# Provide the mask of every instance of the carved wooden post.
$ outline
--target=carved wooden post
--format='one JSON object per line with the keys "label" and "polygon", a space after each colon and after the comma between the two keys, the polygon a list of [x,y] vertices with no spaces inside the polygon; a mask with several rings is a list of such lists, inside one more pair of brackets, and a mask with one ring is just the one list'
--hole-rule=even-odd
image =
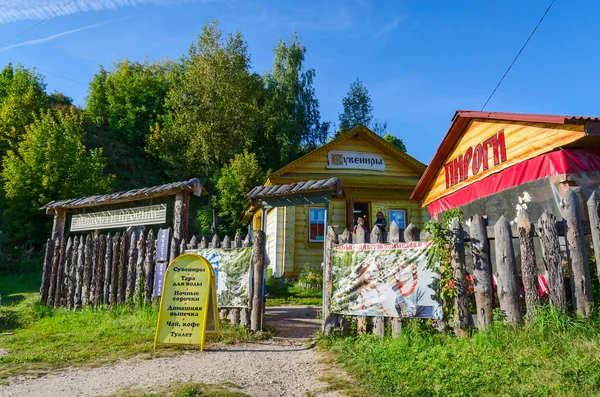
{"label": "carved wooden post", "polygon": [[58,264],[56,272],[56,289],[54,297],[54,307],[56,308],[61,305],[62,294],[64,283],[64,264],[66,245],[64,238],[60,242],[60,246]]}
{"label": "carved wooden post", "polygon": [[48,239],[46,244],[44,260],[43,268],[42,281],[40,288],[40,301],[45,304],[47,303],[48,299],[48,294],[50,286],[50,280],[52,272],[52,258],[54,250],[54,240]]}
{"label": "carved wooden post", "polygon": [[590,198],[587,203],[588,208],[590,225],[593,243],[597,269],[598,276],[600,280],[600,198],[596,192],[593,192]]}
{"label": "carved wooden post", "polygon": [[59,265],[60,253],[60,240],[56,239],[58,240],[54,240],[54,247],[52,259],[52,268],[50,278],[50,282],[47,303],[48,306],[54,306],[54,301],[56,292],[57,284],[57,279],[58,275],[57,273]]}
{"label": "carved wooden post", "polygon": [[383,243],[383,234],[378,226],[374,226],[371,233],[371,241],[370,239],[371,244]]}
{"label": "carved wooden post", "polygon": [[66,220],[66,208],[56,208],[55,211],[52,232],[52,239],[57,240],[55,239],[61,240],[64,236],[64,232]]}
{"label": "carved wooden post", "polygon": [[131,232],[130,239],[128,256],[127,275],[127,283],[125,300],[130,301],[133,296],[135,288],[136,271],[137,247],[137,238],[135,230]]}
{"label": "carved wooden post", "polygon": [[394,221],[392,221],[392,222],[390,226],[389,238],[388,236],[389,243],[396,243],[400,242],[400,230],[398,224]]}
{"label": "carved wooden post", "polygon": [[95,283],[93,302],[94,307],[97,307],[102,300],[104,289],[104,276],[105,262],[106,240],[106,235],[100,235],[98,236],[96,252],[97,258],[96,262]]}
{"label": "carved wooden post", "polygon": [[512,241],[512,234],[510,225],[507,219],[502,215],[494,227],[496,248],[496,262],[498,274],[497,290],[501,308],[508,324],[516,324],[521,321],[520,290],[517,268]]}
{"label": "carved wooden post", "polygon": [[[189,212],[190,192],[182,190],[176,194],[174,209],[173,224],[173,236],[178,242],[187,240],[188,226]],[[175,258],[173,257],[171,261]]]}
{"label": "carved wooden post", "polygon": [[385,335],[385,328],[384,317],[379,316],[374,318],[374,322],[373,333],[375,337],[384,337]]}
{"label": "carved wooden post", "polygon": [[227,234],[224,238],[222,246],[223,249],[231,249],[232,242],[230,237]]}
{"label": "carved wooden post", "polygon": [[[463,336],[468,326],[468,306],[466,278],[464,239],[463,228],[458,218],[453,218],[451,225],[451,230],[453,237],[453,244],[451,253],[452,261],[454,286],[456,293],[454,301],[455,307],[454,330],[457,335]],[[411,227],[409,226],[406,231]]]}
{"label": "carved wooden post", "polygon": [[127,244],[128,240],[126,231],[124,232],[121,237],[120,243],[119,258],[118,286],[117,297],[117,302],[120,303],[125,302],[126,297],[127,281]]}
{"label": "carved wooden post", "polygon": [[418,241],[420,240],[420,230],[412,223],[410,223],[404,232],[404,237],[405,241],[409,242]]}
{"label": "carved wooden post", "polygon": [[151,303],[152,299],[155,274],[154,275],[155,265],[155,251],[154,234],[151,228],[147,235],[146,242],[146,247],[144,265],[144,303],[147,304]]}
{"label": "carved wooden post", "polygon": [[591,315],[592,302],[593,302],[591,286],[590,274],[585,247],[579,200],[575,192],[570,188],[561,202],[562,207],[561,211],[566,231],[565,236],[567,243],[567,252],[570,274],[573,305],[577,314],[582,317],[587,317]]}
{"label": "carved wooden post", "polygon": [[140,232],[140,236],[137,242],[137,251],[136,270],[136,274],[134,292],[134,301],[136,305],[141,306],[143,302],[144,296],[143,287],[144,289],[144,274],[145,244],[145,240],[143,232]]}
{"label": "carved wooden post", "polygon": [[116,233],[113,239],[112,256],[112,260],[110,278],[110,285],[109,304],[113,305],[117,303],[118,289],[119,277],[118,279],[119,271],[119,263],[120,247],[121,237],[119,233]]}
{"label": "carved wooden post", "polygon": [[322,331],[324,335],[331,335],[335,326],[333,317],[331,311],[331,300],[333,291],[333,273],[332,269],[333,253],[336,243],[337,236],[333,228],[329,226],[327,231],[324,263],[323,290],[322,324]]}
{"label": "carved wooden post", "polygon": [[538,278],[534,247],[533,238],[533,228],[527,211],[520,211],[518,215],[518,227],[521,256],[521,269],[525,293],[525,298],[527,313],[526,317],[530,320],[533,319],[536,308],[541,304],[540,299],[538,283]]}
{"label": "carved wooden post", "polygon": [[234,244],[235,248],[241,248],[243,243],[243,239],[241,233],[238,231],[235,236],[234,239]]}
{"label": "carved wooden post", "polygon": [[68,291],[67,300],[67,308],[71,309],[75,308],[75,295],[77,278],[78,261],[78,257],[79,237],[76,236],[73,240],[70,258],[70,264],[71,264],[68,277],[69,277]]}
{"label": "carved wooden post", "polygon": [[254,245],[252,258],[253,270],[252,306],[251,319],[251,331],[258,331],[262,330],[263,283],[263,274],[265,242],[265,233],[261,230],[256,231],[256,240]]}
{"label": "carved wooden post", "polygon": [[477,311],[478,329],[484,329],[493,323],[493,316],[492,312],[493,306],[493,293],[492,270],[490,254],[490,249],[486,225],[482,216],[475,215],[472,220],[470,228],[471,240],[471,248],[473,259],[474,292],[475,296]]}
{"label": "carved wooden post", "polygon": [[542,250],[544,266],[548,274],[547,282],[549,291],[549,299],[555,307],[562,311],[566,311],[567,305],[566,294],[564,284],[564,279],[562,269],[562,258],[561,260],[558,232],[556,222],[556,218],[552,213],[545,211],[539,220],[538,225],[540,233],[540,241]]}
{"label": "carved wooden post", "polygon": [[84,236],[80,236],[79,243],[77,250],[77,265],[75,279],[76,284],[74,300],[74,308],[82,308],[82,289],[85,282],[84,279],[84,272],[85,252],[84,254],[85,247]]}
{"label": "carved wooden post", "polygon": [[353,243],[356,244],[364,244],[366,241],[366,234],[364,228],[359,225],[356,229],[356,233],[352,236],[354,237]]}

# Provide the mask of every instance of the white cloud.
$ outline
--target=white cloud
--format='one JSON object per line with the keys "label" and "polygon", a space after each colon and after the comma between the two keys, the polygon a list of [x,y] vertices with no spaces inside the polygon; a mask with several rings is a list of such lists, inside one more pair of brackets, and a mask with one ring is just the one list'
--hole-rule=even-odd
{"label": "white cloud", "polygon": [[[93,11],[112,10],[119,8],[147,4],[156,4],[160,5],[193,1],[195,0],[73,0],[69,2],[69,0],[57,1],[50,4],[48,0],[5,0],[0,2],[0,24],[35,19],[43,19],[54,13],[53,17]],[[206,0],[196,0],[198,1],[206,2]]]}
{"label": "white cloud", "polygon": [[43,38],[31,40],[11,45],[7,46],[2,49],[3,51],[14,48],[22,46],[35,45],[43,43],[65,36],[81,31],[107,24],[116,20],[111,20],[106,22],[98,23],[94,24],[63,32],[56,34]]}
{"label": "white cloud", "polygon": [[396,15],[398,16],[394,16],[392,20],[388,23],[379,28],[379,30],[375,33],[375,37],[378,37],[389,33],[396,29],[396,28],[400,23],[401,22],[406,19],[406,15]]}

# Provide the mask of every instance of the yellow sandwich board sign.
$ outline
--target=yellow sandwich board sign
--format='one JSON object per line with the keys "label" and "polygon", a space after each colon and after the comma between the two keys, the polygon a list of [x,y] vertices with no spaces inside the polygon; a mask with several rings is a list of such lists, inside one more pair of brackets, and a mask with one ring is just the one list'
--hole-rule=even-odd
{"label": "yellow sandwich board sign", "polygon": [[203,350],[206,333],[219,333],[215,277],[213,266],[204,257],[194,254],[184,254],[172,261],[166,270],[155,339],[154,348],[160,343],[175,344],[196,344]]}

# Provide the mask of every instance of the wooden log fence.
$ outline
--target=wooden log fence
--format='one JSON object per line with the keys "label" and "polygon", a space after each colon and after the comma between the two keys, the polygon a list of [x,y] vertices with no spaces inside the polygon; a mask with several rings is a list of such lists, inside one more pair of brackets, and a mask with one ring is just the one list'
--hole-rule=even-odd
{"label": "wooden log fence", "polygon": [[[477,215],[472,218],[467,228],[455,220],[451,226],[453,282],[456,289],[454,308],[455,312],[450,324],[457,335],[465,334],[469,326],[475,326],[483,330],[493,322],[492,309],[499,306],[506,324],[516,325],[525,320],[533,322],[537,309],[542,303],[539,286],[539,276],[544,276],[548,286],[548,302],[561,311],[567,311],[570,306],[579,317],[588,317],[591,311],[592,293],[591,271],[588,262],[584,234],[591,234],[596,263],[600,263],[600,196],[594,192],[588,201],[589,222],[583,222],[579,199],[571,189],[561,202],[561,221],[557,221],[556,216],[546,210],[534,224],[526,212],[521,211],[518,215],[516,224],[512,225],[502,216],[495,225],[487,225],[484,216]],[[329,307],[324,307],[323,330],[325,334],[335,334],[347,335],[352,327],[360,335],[371,331],[376,336],[384,336],[386,328],[394,337],[401,333],[403,322],[411,319],[343,315],[330,312]],[[340,234],[326,239],[325,276],[332,271],[330,254],[338,244],[395,243],[405,241],[425,241],[425,236],[411,223],[402,234],[399,227],[393,221],[387,233],[380,233],[376,226],[370,233],[359,228],[353,235],[346,229]],[[470,243],[473,270],[472,274],[474,302],[469,313],[466,276],[465,243]],[[331,302],[332,281],[325,277],[324,302]],[[490,256],[492,244],[495,249],[495,271],[497,286],[493,287],[492,261]],[[559,237],[565,237],[565,255],[567,259],[564,264]],[[566,280],[570,283],[572,295],[568,301],[564,284]],[[516,259],[513,243],[520,247],[520,265]],[[535,254],[535,243],[540,245],[542,256],[538,259]],[[493,298],[495,290],[498,296],[497,303]],[[536,259],[543,265],[543,270],[538,266]],[[521,288],[519,277],[524,284]],[[600,277],[600,265],[597,270]]]}
{"label": "wooden log fence", "polygon": [[[114,306],[120,304],[131,304],[139,306],[157,303],[153,295],[154,290],[156,243],[154,230],[150,230],[146,233],[138,232],[107,234],[91,234],[51,240],[47,241],[43,263],[43,273],[40,288],[40,300],[49,306],[73,309],[87,307]],[[226,236],[221,240],[218,236],[206,237],[192,236],[187,244],[171,236],[170,249],[170,260],[185,251],[205,247],[219,247],[226,250],[253,246],[254,239],[251,235],[244,236],[238,234],[233,238]],[[256,323],[257,331],[262,323],[262,316],[253,317],[250,308],[220,308],[221,318],[229,318],[232,323],[250,327],[252,318]],[[262,260],[257,255],[264,255],[263,246],[255,249],[255,260]],[[262,288],[255,288],[252,292],[262,302]],[[264,242],[264,235],[257,239]],[[226,316],[221,316],[224,309]]]}

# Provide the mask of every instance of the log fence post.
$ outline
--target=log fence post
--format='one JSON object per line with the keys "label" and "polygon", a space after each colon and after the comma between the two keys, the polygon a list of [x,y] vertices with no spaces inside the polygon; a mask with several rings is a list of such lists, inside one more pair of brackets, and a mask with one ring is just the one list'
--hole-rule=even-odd
{"label": "log fence post", "polygon": [[96,279],[98,263],[98,241],[99,235],[95,234],[92,239],[91,249],[91,261],[90,282],[90,286],[87,305],[92,305],[94,301],[96,290]]}
{"label": "log fence post", "polygon": [[62,299],[63,295],[62,295],[64,283],[64,264],[66,245],[65,239],[64,238],[60,240],[60,246],[59,253],[58,264],[56,272],[56,289],[54,297],[54,307],[57,308],[62,304]]}
{"label": "log fence post", "polygon": [[519,211],[517,222],[519,235],[521,258],[521,270],[525,293],[526,313],[526,318],[531,321],[534,316],[536,308],[541,305],[538,283],[538,278],[533,238],[533,227],[529,216],[526,211]]}
{"label": "log fence post", "polygon": [[254,243],[252,259],[253,267],[253,277],[252,300],[251,323],[251,331],[262,331],[263,295],[263,274],[265,242],[265,232],[259,229],[256,233],[256,238]]}
{"label": "log fence post", "polygon": [[75,293],[77,286],[77,281],[78,257],[79,237],[77,236],[73,238],[73,241],[70,258],[71,263],[70,267],[69,276],[69,282],[67,300],[67,306],[70,310],[75,308]]}
{"label": "log fence post", "polygon": [[322,331],[324,335],[332,335],[335,326],[331,311],[331,300],[333,291],[333,275],[332,273],[333,251],[337,242],[337,236],[332,226],[329,226],[327,232],[325,244],[326,244],[325,250],[323,284],[323,296],[322,319]]}
{"label": "log fence post", "polygon": [[102,302],[102,300],[104,289],[104,272],[105,266],[106,244],[106,235],[99,235],[97,242],[97,258],[96,262],[95,283],[95,293],[93,299],[93,306],[96,307]]}
{"label": "log fence post", "polygon": [[145,249],[145,238],[144,234],[141,230],[137,245],[136,275],[135,281],[134,296],[134,302],[137,306],[141,306],[143,304],[144,296],[144,271]]}
{"label": "log fence post", "polygon": [[119,258],[118,286],[117,297],[117,303],[121,303],[125,302],[126,297],[127,281],[127,244],[128,240],[127,233],[123,232],[120,239]]}
{"label": "log fence post", "polygon": [[51,271],[49,289],[47,303],[48,306],[54,306],[54,300],[56,291],[57,279],[57,272],[59,263],[60,253],[60,240],[56,239],[54,242],[54,247],[52,257],[52,267]]}
{"label": "log fence post", "polygon": [[134,229],[130,234],[130,238],[128,255],[127,270],[127,283],[125,299],[128,303],[132,300],[135,289],[136,271],[137,236]]}
{"label": "log fence post", "polygon": [[106,236],[104,266],[105,266],[104,273],[104,281],[102,303],[108,306],[110,299],[110,286],[112,278],[111,269],[112,271],[113,247],[113,237],[110,233]]}
{"label": "log fence post", "polygon": [[598,278],[600,281],[600,198],[594,190],[587,203],[591,231],[593,244],[596,263],[597,269]]}
{"label": "log fence post", "polygon": [[556,308],[564,312],[567,310],[567,304],[562,267],[562,259],[560,253],[558,231],[556,223],[556,217],[548,211],[545,211],[539,219],[538,224],[543,257],[543,262],[548,275],[547,281],[549,293],[549,299]]}
{"label": "log fence post", "polygon": [[225,249],[231,249],[232,247],[232,242],[231,238],[227,235],[226,235],[223,240],[222,248]]}
{"label": "log fence post", "polygon": [[112,252],[113,252],[111,268],[111,276],[110,287],[109,304],[114,306],[117,302],[118,291],[119,275],[119,261],[120,249],[121,235],[118,233],[116,233],[113,239],[112,245],[113,243]]}
{"label": "log fence post", "polygon": [[406,229],[404,231],[404,240],[408,242],[415,242],[420,240],[420,230],[412,223],[410,223]]}
{"label": "log fence post", "polygon": [[399,243],[400,241],[400,229],[398,225],[395,221],[392,221],[390,225],[390,230],[388,236],[389,242],[392,243]]}
{"label": "log fence post", "polygon": [[480,330],[487,328],[493,321],[493,292],[492,269],[490,253],[490,247],[488,237],[486,224],[482,216],[476,214],[472,219],[470,228],[471,242],[471,247],[473,262],[474,291],[477,311],[477,323]]}
{"label": "log fence post", "polygon": [[48,295],[50,287],[50,282],[52,271],[52,261],[54,249],[54,239],[48,239],[46,244],[45,251],[43,267],[42,281],[40,289],[40,300],[43,304],[47,304],[48,300]]}
{"label": "log fence post", "polygon": [[502,215],[494,227],[496,248],[496,262],[498,275],[497,288],[500,305],[504,315],[505,319],[508,324],[518,324],[521,320],[520,287],[518,276],[517,266],[512,243],[512,234],[511,227],[507,219]]}
{"label": "log fence post", "polygon": [[[451,253],[453,273],[453,280],[456,293],[454,301],[455,308],[454,329],[456,335],[464,336],[468,327],[468,304],[466,278],[464,235],[463,228],[458,218],[453,218],[451,225],[451,231],[453,238],[453,243]],[[410,229],[408,227],[406,231]]]}
{"label": "log fence post", "polygon": [[154,233],[151,228],[147,235],[146,240],[146,247],[144,265],[144,303],[147,304],[151,303],[152,299],[155,274],[155,246]]}
{"label": "log fence post", "polygon": [[82,290],[84,283],[84,275],[85,249],[85,245],[84,236],[81,236],[79,240],[79,244],[77,248],[77,265],[75,278],[76,282],[74,301],[74,306],[76,309],[82,307]]}

